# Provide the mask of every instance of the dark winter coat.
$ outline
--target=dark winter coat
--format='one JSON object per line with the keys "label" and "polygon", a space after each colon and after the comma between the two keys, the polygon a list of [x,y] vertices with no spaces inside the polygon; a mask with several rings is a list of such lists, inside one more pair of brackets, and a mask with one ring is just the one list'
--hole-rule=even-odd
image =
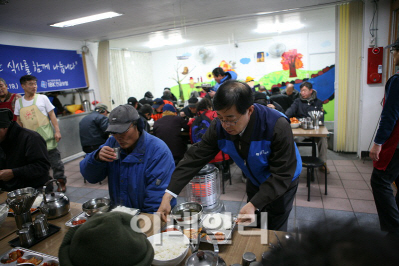
{"label": "dark winter coat", "polygon": [[155,122],[153,128],[153,134],[165,142],[171,151],[173,156],[175,160],[179,160],[183,158],[184,154],[187,150],[187,143],[183,139],[181,135],[181,129],[188,131],[189,128],[187,124],[188,121],[181,117],[177,116],[168,115],[164,116]]}
{"label": "dark winter coat", "polygon": [[0,143],[0,169],[12,169],[14,176],[15,177],[6,182],[0,180],[0,188],[9,191],[27,187],[40,188],[50,179],[49,174],[50,164],[48,158],[46,143],[42,137],[37,132],[20,127],[16,122],[12,122],[7,132],[5,140]]}
{"label": "dark winter coat", "polygon": [[[310,111],[324,111],[323,108],[323,104],[321,100],[317,98],[317,93],[314,89],[313,92],[310,98],[306,99],[302,98],[302,96],[294,101],[294,102],[291,106],[285,113],[288,118],[293,117],[300,118],[309,117],[311,116],[307,113]],[[319,120],[324,121],[324,116]]]}

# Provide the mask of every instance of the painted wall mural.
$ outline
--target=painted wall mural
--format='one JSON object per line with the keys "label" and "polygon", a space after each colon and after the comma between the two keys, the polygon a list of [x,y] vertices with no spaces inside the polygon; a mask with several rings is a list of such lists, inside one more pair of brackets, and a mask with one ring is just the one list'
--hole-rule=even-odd
{"label": "painted wall mural", "polygon": [[[335,65],[332,65],[316,71],[296,69],[296,79],[292,79],[290,76],[290,70],[282,70],[269,73],[258,80],[254,80],[254,85],[264,85],[268,91],[275,86],[285,89],[287,82],[294,82],[294,88],[298,91],[300,91],[299,86],[305,80],[312,83],[313,87],[317,92],[317,97],[323,101],[323,106],[326,112],[325,119],[327,121],[334,121],[334,91],[335,69]],[[200,89],[193,88],[193,85],[197,86],[201,84],[201,80],[197,79],[197,83],[193,84],[194,80],[190,80],[190,82],[186,84],[181,83],[181,91],[186,101],[190,96],[191,92],[195,90],[199,92],[202,90]],[[212,76],[211,72],[208,72],[207,77],[209,81],[207,83],[212,85],[216,84]],[[179,90],[179,84],[171,88],[172,92],[176,95],[180,95]]]}
{"label": "painted wall mural", "polygon": [[282,57],[281,63],[283,67],[283,70],[289,70],[290,76],[291,77],[297,77],[296,69],[303,68],[303,64],[302,60],[301,60],[303,56],[301,53],[297,53],[297,49],[293,49],[283,53],[281,57]]}

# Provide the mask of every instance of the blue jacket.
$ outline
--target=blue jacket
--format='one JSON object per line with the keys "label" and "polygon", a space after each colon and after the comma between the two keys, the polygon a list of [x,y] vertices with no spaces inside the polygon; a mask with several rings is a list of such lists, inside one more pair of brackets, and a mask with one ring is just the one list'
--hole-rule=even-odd
{"label": "blue jacket", "polygon": [[[129,155],[121,149],[120,159],[109,163],[95,160],[95,156],[99,150],[93,152],[87,155],[80,163],[80,170],[84,178],[91,183],[95,183],[103,180],[108,176],[109,193],[113,204],[121,205],[129,207],[137,208],[146,213],[152,213],[157,211],[162,200],[162,197],[169,183],[175,167],[173,157],[169,149],[163,141],[143,131],[133,151]],[[100,149],[104,146],[115,147],[120,146],[112,135]],[[171,203],[172,207],[176,204],[175,198]]]}
{"label": "blue jacket", "polygon": [[[271,153],[271,145],[273,138],[273,133],[275,125],[278,119],[283,116],[288,120],[286,116],[279,112],[266,108],[261,108],[256,104],[254,105],[257,115],[254,129],[251,139],[250,147],[248,153],[248,157],[246,163],[238,153],[233,142],[230,137],[222,127],[220,122],[217,125],[218,143],[220,150],[229,155],[251,181],[254,185],[259,186],[268,179],[271,174],[269,168],[269,164],[268,159]],[[292,180],[293,181],[299,177],[302,169],[302,163],[300,155],[295,144],[295,150],[297,162],[296,170]]]}
{"label": "blue jacket", "polygon": [[216,83],[216,85],[212,88],[216,91],[225,81],[230,80],[236,80],[237,78],[237,73],[233,71],[229,71],[225,72],[226,74],[226,76],[219,82],[221,83]]}

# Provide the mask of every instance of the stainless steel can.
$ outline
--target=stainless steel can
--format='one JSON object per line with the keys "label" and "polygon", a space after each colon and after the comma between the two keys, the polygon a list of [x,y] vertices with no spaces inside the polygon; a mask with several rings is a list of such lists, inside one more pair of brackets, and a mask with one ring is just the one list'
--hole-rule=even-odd
{"label": "stainless steel can", "polygon": [[33,234],[29,229],[30,228],[21,228],[23,229],[19,230],[17,234],[19,235],[20,242],[21,246],[26,247],[30,247],[28,246],[32,245],[34,239]]}
{"label": "stainless steel can", "polygon": [[114,147],[113,149],[116,154],[116,160],[120,159],[120,147]]}

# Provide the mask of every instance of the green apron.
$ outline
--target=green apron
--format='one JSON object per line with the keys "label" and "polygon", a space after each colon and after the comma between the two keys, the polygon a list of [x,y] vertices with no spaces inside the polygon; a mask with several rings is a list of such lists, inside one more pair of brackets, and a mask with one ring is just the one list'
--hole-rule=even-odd
{"label": "green apron", "polygon": [[43,114],[36,105],[37,95],[35,95],[34,100],[32,105],[27,107],[23,107],[22,98],[19,99],[20,107],[20,119],[23,125],[23,127],[37,132],[43,137],[46,142],[48,152],[49,151],[57,147],[57,143],[55,137],[54,131],[48,117]]}

